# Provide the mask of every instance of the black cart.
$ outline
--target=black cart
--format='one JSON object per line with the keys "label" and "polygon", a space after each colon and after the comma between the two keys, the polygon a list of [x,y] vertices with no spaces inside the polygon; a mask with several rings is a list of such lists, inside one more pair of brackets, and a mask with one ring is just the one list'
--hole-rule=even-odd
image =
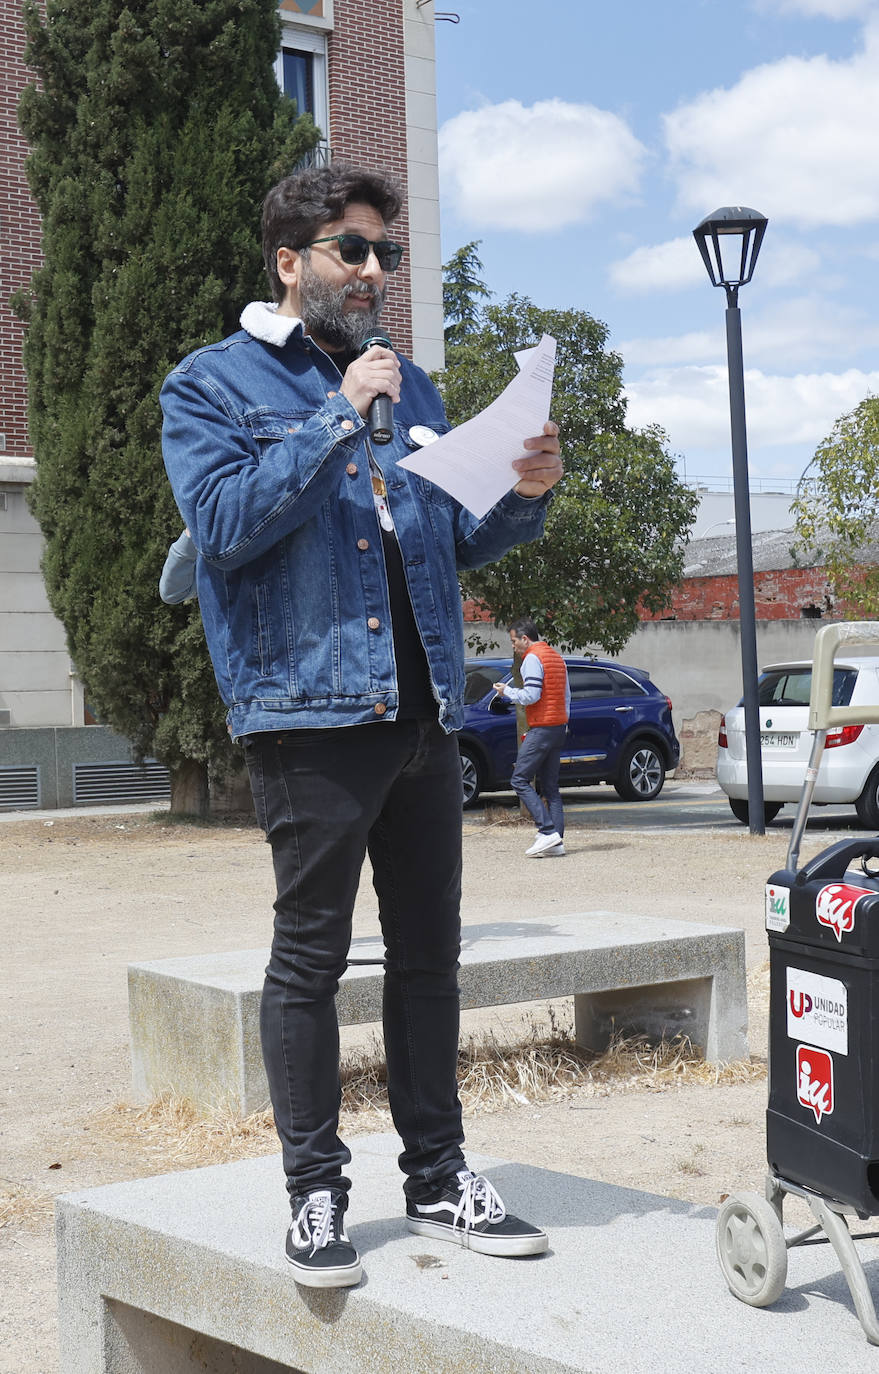
{"label": "black cart", "polygon": [[[768,1173],[764,1193],[735,1193],[723,1203],[717,1222],[717,1250],[722,1272],[733,1295],[757,1308],[775,1303],[785,1288],[789,1250],[805,1244],[833,1244],[868,1341],[879,1346],[879,1321],[855,1242],[879,1233],[851,1234],[847,1219],[879,1216],[879,836],[840,841],[799,868],[799,854],[828,728],[879,721],[879,708],[831,707],[834,657],[839,646],[865,645],[879,653],[879,622],[824,626],[816,636],[809,717],[813,746],[784,868],[773,874],[766,885],[766,925],[770,949],[769,1100],[767,1114]],[[817,1223],[794,1236],[785,1236],[782,1204],[789,1193],[804,1198]]]}

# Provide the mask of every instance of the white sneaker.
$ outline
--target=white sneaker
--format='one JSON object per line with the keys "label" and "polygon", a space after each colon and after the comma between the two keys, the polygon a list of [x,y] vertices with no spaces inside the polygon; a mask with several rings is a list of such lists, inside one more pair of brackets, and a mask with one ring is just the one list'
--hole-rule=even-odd
{"label": "white sneaker", "polygon": [[562,837],[554,831],[548,834],[538,833],[534,843],[525,851],[526,856],[535,857],[542,855],[545,851],[554,850],[557,846],[562,844]]}
{"label": "white sneaker", "polygon": [[559,857],[565,855],[565,849],[563,841],[551,849],[545,850],[540,857]]}

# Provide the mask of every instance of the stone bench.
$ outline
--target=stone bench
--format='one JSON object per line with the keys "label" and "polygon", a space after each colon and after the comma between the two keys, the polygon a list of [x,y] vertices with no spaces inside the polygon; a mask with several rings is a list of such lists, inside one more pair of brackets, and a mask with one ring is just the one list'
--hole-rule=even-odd
{"label": "stone bench", "polygon": [[[462,1010],[574,997],[576,1042],[589,1049],[605,1049],[614,1030],[645,1034],[655,1039],[684,1032],[709,1061],[734,1061],[748,1055],[744,941],[742,930],[596,910],[572,915],[477,925],[464,928],[459,980]],[[259,1007],[267,950],[248,950],[129,964],[128,991],[134,1094],[141,1102],[170,1091],[203,1107],[230,1106],[245,1115],[269,1105],[259,1038]],[[353,965],[341,980],[337,1001],[340,1025],[381,1022],[382,967]],[[359,938],[352,942],[351,959],[382,958],[381,941]]]}
{"label": "stone bench", "polygon": [[729,1295],[714,1255],[715,1209],[524,1165],[471,1156],[471,1164],[489,1175],[512,1210],[546,1226],[551,1246],[544,1256],[519,1260],[494,1259],[406,1232],[395,1135],[355,1137],[348,1231],[363,1256],[365,1278],[356,1289],[297,1289],[282,1252],[287,1205],[278,1155],[108,1186],[60,1198],[57,1206],[60,1374],[364,1374],[674,1374],[742,1369],[758,1372],[831,1368],[834,1374],[863,1374],[873,1363],[831,1246],[803,1248],[791,1255],[790,1286],[770,1312],[749,1307]]}

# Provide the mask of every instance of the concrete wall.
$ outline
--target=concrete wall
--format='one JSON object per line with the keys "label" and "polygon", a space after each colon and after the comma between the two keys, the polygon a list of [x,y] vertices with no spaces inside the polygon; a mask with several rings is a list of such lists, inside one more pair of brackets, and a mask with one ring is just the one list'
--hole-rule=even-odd
{"label": "concrete wall", "polygon": [[[742,694],[741,651],[738,621],[660,621],[642,623],[620,654],[611,657],[596,647],[590,652],[648,670],[652,681],[672,699],[674,724],[682,745],[682,768],[687,771],[714,771],[717,730],[721,714],[737,703]],[[788,620],[757,623],[757,651],[759,667],[772,662],[812,658],[815,634],[825,621]],[[510,652],[506,632],[497,633],[490,625],[466,625],[467,634],[505,657]]]}
{"label": "concrete wall", "polygon": [[27,505],[26,494],[34,473],[32,462],[0,462],[0,713],[0,722],[18,728],[79,725],[83,722],[82,689],[72,674],[63,626],[53,615],[47,598],[40,568],[43,545],[41,532]]}
{"label": "concrete wall", "polygon": [[42,808],[70,807],[76,804],[84,804],[84,798],[74,796],[74,765],[121,765],[127,770],[124,777],[116,778],[111,767],[105,784],[106,801],[148,800],[168,795],[167,775],[163,769],[158,779],[156,765],[150,772],[134,769],[130,743],[102,725],[78,728],[0,729],[0,809],[19,809],[11,798],[4,802],[6,769],[38,769],[39,793],[35,803]]}

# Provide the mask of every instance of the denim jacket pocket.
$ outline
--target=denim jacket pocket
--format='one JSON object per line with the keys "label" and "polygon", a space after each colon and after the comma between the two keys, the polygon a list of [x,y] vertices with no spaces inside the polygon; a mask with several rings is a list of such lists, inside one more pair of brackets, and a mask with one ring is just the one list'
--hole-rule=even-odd
{"label": "denim jacket pocket", "polygon": [[290,435],[298,431],[309,417],[305,414],[296,412],[282,413],[264,408],[245,413],[242,418],[243,423],[257,443],[261,448],[271,443],[283,441]]}

